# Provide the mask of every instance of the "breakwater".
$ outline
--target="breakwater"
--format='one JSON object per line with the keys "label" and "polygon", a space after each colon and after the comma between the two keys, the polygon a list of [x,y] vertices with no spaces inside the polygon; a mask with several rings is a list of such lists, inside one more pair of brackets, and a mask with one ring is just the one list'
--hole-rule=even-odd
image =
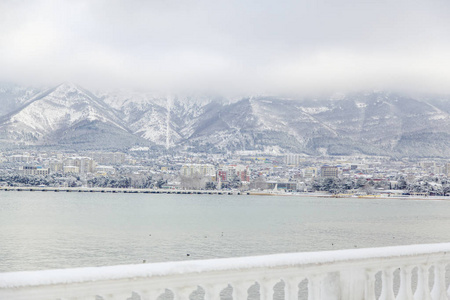
{"label": "breakwater", "polygon": [[217,195],[247,195],[251,193],[236,191],[230,191],[208,190],[190,190],[168,189],[147,189],[125,188],[104,188],[74,187],[17,187],[5,186],[0,188],[0,191],[20,191],[53,192],[77,192],[84,193],[82,192],[99,193],[135,193],[158,194],[194,194]]}

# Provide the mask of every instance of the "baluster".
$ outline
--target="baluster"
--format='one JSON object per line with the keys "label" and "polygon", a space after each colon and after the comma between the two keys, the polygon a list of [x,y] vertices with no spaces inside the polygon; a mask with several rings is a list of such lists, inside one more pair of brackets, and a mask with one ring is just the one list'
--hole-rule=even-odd
{"label": "baluster", "polygon": [[379,299],[382,300],[394,300],[395,298],[394,292],[393,289],[393,273],[394,269],[392,268],[388,268],[382,271],[382,289],[381,294]]}
{"label": "baluster", "polygon": [[260,300],[273,300],[273,288],[277,281],[271,280],[267,280],[261,279],[263,280],[258,280],[258,281],[260,288]]}
{"label": "baluster", "polygon": [[285,299],[294,300],[298,300],[299,296],[299,290],[298,286],[301,280],[298,278],[290,278],[286,280],[284,279],[283,279],[285,283]]}
{"label": "baluster", "polygon": [[208,285],[204,287],[205,293],[205,300],[220,300],[220,294],[223,289],[224,288],[218,285]]}
{"label": "baluster", "polygon": [[233,288],[232,294],[233,300],[246,300],[248,297],[248,291],[249,287],[253,284],[250,282],[240,282],[232,284],[232,290]]}
{"label": "baluster", "polygon": [[[337,300],[342,298],[350,300],[359,299],[363,296],[363,292],[364,284],[359,281],[364,280],[364,276],[355,270],[352,270],[345,275],[338,272],[329,272],[323,279],[321,285],[321,298],[325,298],[331,300]],[[343,283],[347,275],[351,280],[352,284],[351,285]]]}
{"label": "baluster", "polygon": [[418,279],[416,293],[415,291],[414,298],[416,300],[430,300],[431,298],[429,287],[429,266],[424,265],[420,265],[419,267],[418,265]]}
{"label": "baluster", "polygon": [[136,296],[138,296],[140,300],[144,300],[143,297],[142,293],[141,292],[133,291],[132,294],[131,298],[134,299],[135,299]]}
{"label": "baluster", "polygon": [[321,288],[323,276],[321,275],[315,275],[308,277],[308,300],[320,300],[321,298]]}
{"label": "baluster", "polygon": [[366,278],[364,294],[364,299],[367,300],[376,300],[375,287],[375,276],[377,272],[375,271],[367,270],[366,273]]}
{"label": "baluster", "polygon": [[400,285],[399,292],[396,299],[399,300],[406,300],[413,299],[411,280],[412,275],[411,274],[413,267],[402,267],[400,271]]}
{"label": "baluster", "polygon": [[447,290],[447,296],[450,300],[450,285]]}
{"label": "baluster", "polygon": [[446,300],[448,299],[446,294],[445,279],[445,267],[441,264],[439,263],[434,266],[434,281],[433,288],[431,292],[431,298],[434,300]]}

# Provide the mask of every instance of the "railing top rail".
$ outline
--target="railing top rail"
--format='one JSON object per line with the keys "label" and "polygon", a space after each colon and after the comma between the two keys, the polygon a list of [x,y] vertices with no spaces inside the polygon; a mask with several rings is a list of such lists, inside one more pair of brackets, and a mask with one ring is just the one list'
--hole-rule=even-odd
{"label": "railing top rail", "polygon": [[395,258],[404,258],[450,252],[450,243],[442,243],[440,244],[431,244],[396,246],[389,247],[354,249],[316,252],[289,253],[258,256],[216,259],[184,261],[144,264],[78,268],[0,273],[0,288],[12,288],[24,286],[32,286],[108,280],[154,277],[220,271],[232,271],[259,268],[271,268],[316,265],[344,262],[353,262],[370,259]]}

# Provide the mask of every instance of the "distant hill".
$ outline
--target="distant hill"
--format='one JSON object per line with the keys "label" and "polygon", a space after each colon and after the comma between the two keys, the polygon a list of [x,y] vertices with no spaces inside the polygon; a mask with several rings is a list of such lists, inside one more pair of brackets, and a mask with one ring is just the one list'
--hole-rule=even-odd
{"label": "distant hill", "polygon": [[277,97],[251,97],[233,101],[217,97],[163,97],[140,93],[111,92],[94,94],[74,84],[66,83],[42,92],[25,88],[17,88],[15,93],[7,89],[0,89],[0,101],[7,104],[0,113],[0,143],[11,145],[52,145],[82,149],[125,149],[138,145],[156,145],[193,151],[222,152],[240,150],[255,150],[276,149],[282,152],[292,152],[313,155],[321,154],[340,155],[364,154],[420,157],[450,157],[450,98],[423,98],[417,99],[393,93],[379,92],[353,94],[334,99],[285,99]]}
{"label": "distant hill", "polygon": [[0,142],[9,145],[27,145],[64,147],[82,149],[111,148],[122,148],[144,141],[130,132],[125,123],[117,116],[115,111],[91,93],[73,84],[65,83],[56,87],[37,94],[16,109],[8,113],[0,118]]}

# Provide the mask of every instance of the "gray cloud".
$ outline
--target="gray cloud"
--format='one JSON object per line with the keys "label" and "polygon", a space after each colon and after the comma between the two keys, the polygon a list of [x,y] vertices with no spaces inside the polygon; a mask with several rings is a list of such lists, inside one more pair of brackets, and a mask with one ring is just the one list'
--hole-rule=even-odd
{"label": "gray cloud", "polygon": [[174,90],[178,89],[228,91],[247,93],[313,93],[317,91],[344,91],[358,89],[400,89],[409,91],[450,92],[450,2],[437,0],[359,1],[354,0],[216,1],[197,0],[189,1],[114,1],[58,1],[54,0],[22,1],[3,0],[0,5],[0,80],[49,85],[64,81],[74,81],[91,88],[124,87],[157,90]]}

